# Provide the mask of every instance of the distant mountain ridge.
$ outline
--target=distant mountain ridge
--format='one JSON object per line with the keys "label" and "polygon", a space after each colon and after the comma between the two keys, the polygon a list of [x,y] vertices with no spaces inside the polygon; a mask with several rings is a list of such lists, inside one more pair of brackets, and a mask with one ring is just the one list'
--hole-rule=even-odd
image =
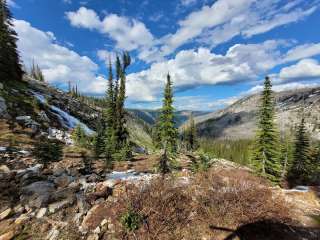
{"label": "distant mountain ridge", "polygon": [[[161,112],[160,108],[156,110],[140,109],[128,109],[129,113],[130,112],[147,123],[151,125],[155,124],[155,123]],[[176,126],[179,127],[188,120],[191,114],[192,113],[194,117],[200,116],[210,113],[206,111],[199,111],[185,110],[175,111],[175,116]]]}
{"label": "distant mountain ridge", "polygon": [[[254,135],[256,130],[257,114],[261,94],[255,94],[243,98],[222,110],[199,116],[195,118],[199,134],[202,137],[213,137],[223,139],[243,139],[252,138]],[[278,126],[281,131],[285,131],[292,130],[300,120],[301,112],[303,110],[305,115],[308,131],[313,138],[320,139],[320,87],[313,88],[308,88],[279,92],[274,94],[276,105],[276,121]]]}

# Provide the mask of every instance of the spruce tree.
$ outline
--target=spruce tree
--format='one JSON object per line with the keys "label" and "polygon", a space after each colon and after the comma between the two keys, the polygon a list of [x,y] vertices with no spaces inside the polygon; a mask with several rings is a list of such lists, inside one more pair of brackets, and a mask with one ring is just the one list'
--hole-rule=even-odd
{"label": "spruce tree", "polygon": [[305,124],[305,120],[304,116],[302,116],[301,121],[298,127],[297,128],[294,145],[293,160],[288,176],[289,183],[293,184],[291,185],[298,184],[305,184],[308,182],[308,178],[311,170],[310,167],[311,163],[310,140],[306,130]]}
{"label": "spruce tree", "polygon": [[94,151],[95,155],[97,158],[100,157],[101,154],[105,152],[105,124],[104,119],[100,116],[97,121],[96,126],[96,134],[94,140]]}
{"label": "spruce tree", "polygon": [[84,130],[80,124],[76,124],[78,125],[73,129],[72,136],[72,138],[75,144],[81,147],[85,147],[87,142],[86,135]]}
{"label": "spruce tree", "polygon": [[18,80],[22,80],[23,73],[22,66],[20,62],[17,47],[17,34],[13,28],[12,20],[12,16],[8,7],[6,0],[0,0],[0,59],[0,80],[7,81]]}
{"label": "spruce tree", "polygon": [[193,116],[192,112],[190,115],[189,121],[189,125],[187,129],[186,130],[186,136],[185,136],[187,144],[187,150],[192,150],[190,151],[196,150],[198,146],[196,128],[195,122]]}
{"label": "spruce tree", "polygon": [[275,111],[275,104],[273,96],[272,87],[271,81],[269,77],[265,77],[264,88],[262,93],[261,104],[259,111],[258,129],[256,137],[252,159],[257,168],[258,172],[262,175],[266,177],[270,180],[274,182],[279,182],[281,175],[281,170],[279,142],[279,135],[277,131],[274,123]]}
{"label": "spruce tree", "polygon": [[124,107],[126,96],[126,87],[125,89],[126,81],[126,70],[128,66],[129,66],[131,62],[131,58],[127,52],[126,51],[123,55],[123,57],[122,66],[118,67],[118,60],[116,67],[117,75],[119,74],[120,79],[120,83],[119,90],[116,102],[116,107],[117,125],[116,129],[117,133],[116,132],[118,143],[118,147],[121,148],[126,146],[128,142],[128,135],[129,137],[128,131],[126,127],[126,112]]}
{"label": "spruce tree", "polygon": [[173,98],[173,94],[171,78],[169,74],[167,76],[167,80],[166,85],[164,91],[163,105],[162,106],[160,120],[160,131],[162,147],[164,148],[166,152],[171,153],[175,153],[177,150],[177,142],[178,132],[175,126],[174,115]]}
{"label": "spruce tree", "polygon": [[114,94],[113,75],[111,62],[109,59],[109,68],[108,85],[108,89],[107,89],[105,101],[106,101],[106,108],[104,111],[105,131],[105,155],[107,163],[109,163],[113,161],[112,156],[114,153],[116,149],[117,140],[116,139],[115,124],[117,120],[115,117],[115,101]]}
{"label": "spruce tree", "polygon": [[152,142],[155,148],[159,149],[160,147],[161,149],[161,135],[160,124],[160,120],[159,116],[156,120],[156,121],[153,127],[152,128],[152,134],[151,132],[152,136],[151,136],[152,138]]}
{"label": "spruce tree", "polygon": [[36,80],[43,82],[44,82],[44,76],[38,64],[35,64],[33,60],[32,68],[31,66],[30,76]]}

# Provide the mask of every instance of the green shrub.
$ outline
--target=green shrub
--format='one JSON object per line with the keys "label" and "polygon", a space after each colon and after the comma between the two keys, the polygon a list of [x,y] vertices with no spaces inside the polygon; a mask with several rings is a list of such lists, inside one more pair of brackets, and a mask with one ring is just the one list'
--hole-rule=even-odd
{"label": "green shrub", "polygon": [[214,163],[212,159],[210,159],[210,157],[204,154],[200,154],[200,158],[193,162],[192,163],[191,167],[193,172],[198,172],[207,171],[212,165]]}
{"label": "green shrub", "polygon": [[87,145],[87,138],[86,134],[84,130],[80,124],[78,124],[74,129],[72,132],[72,140],[74,141],[75,145],[82,147],[86,147]]}
{"label": "green shrub", "polygon": [[116,161],[127,161],[131,160],[133,156],[132,155],[132,150],[130,144],[126,144],[124,147],[117,152],[112,155],[113,160]]}
{"label": "green shrub", "polygon": [[142,217],[139,213],[135,211],[131,208],[126,212],[126,213],[121,216],[121,223],[125,230],[130,232],[139,229],[142,223],[143,218]]}
{"label": "green shrub", "polygon": [[60,141],[53,139],[49,139],[45,137],[40,137],[36,142],[34,148],[33,153],[36,158],[42,163],[46,165],[51,162],[56,162],[61,160],[63,155],[63,145]]}

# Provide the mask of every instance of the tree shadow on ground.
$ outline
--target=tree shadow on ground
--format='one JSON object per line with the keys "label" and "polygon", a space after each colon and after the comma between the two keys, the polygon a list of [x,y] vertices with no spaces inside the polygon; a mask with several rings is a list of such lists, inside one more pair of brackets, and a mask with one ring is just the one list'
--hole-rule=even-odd
{"label": "tree shadow on ground", "polygon": [[209,226],[211,230],[216,230],[220,231],[231,232],[231,234],[227,236],[224,240],[234,240],[238,239],[243,240],[304,240],[320,240],[320,228],[310,228],[299,226],[294,226],[278,222],[271,220],[264,220],[246,224],[241,226],[235,230],[233,230],[226,228],[213,226]]}

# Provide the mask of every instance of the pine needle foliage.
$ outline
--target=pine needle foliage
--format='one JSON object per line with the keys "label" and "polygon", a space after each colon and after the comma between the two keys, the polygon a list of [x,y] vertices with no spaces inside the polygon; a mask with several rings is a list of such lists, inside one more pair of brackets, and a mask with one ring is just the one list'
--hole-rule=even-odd
{"label": "pine needle foliage", "polygon": [[174,116],[173,97],[172,83],[170,75],[168,73],[167,77],[167,80],[166,85],[164,91],[163,105],[162,106],[160,118],[160,129],[161,143],[163,148],[169,153],[176,153],[177,149],[177,145],[178,131],[175,126]]}
{"label": "pine needle foliage", "polygon": [[[99,155],[104,155],[107,166],[112,166],[114,161],[126,160],[131,157],[131,147],[129,141],[129,134],[126,125],[126,113],[125,109],[126,89],[125,87],[126,83],[126,68],[130,65],[131,61],[129,54],[125,52],[121,61],[119,56],[116,57],[115,66],[115,78],[114,75],[111,60],[109,60],[108,73],[108,85],[105,97],[102,105],[105,107],[103,111],[100,129],[96,136],[95,147]],[[101,146],[104,145],[103,151],[101,151]],[[104,136],[103,141],[102,140],[102,135]]]}
{"label": "pine needle foliage", "polygon": [[311,168],[311,145],[309,136],[308,136],[305,124],[305,120],[304,116],[302,116],[301,121],[298,127],[297,127],[294,145],[293,160],[292,165],[288,174],[288,178],[289,182],[293,185],[300,184],[304,184],[308,183],[308,181],[309,175],[311,171],[310,166]]}
{"label": "pine needle foliage", "polygon": [[13,28],[12,17],[11,13],[8,7],[6,0],[0,0],[0,59],[0,79],[3,81],[11,81],[15,80],[19,81],[22,80],[23,73],[22,66],[20,62],[19,56],[16,43],[18,38],[17,39],[17,34]]}
{"label": "pine needle foliage", "polygon": [[38,64],[35,64],[34,60],[30,71],[30,76],[36,80],[43,82],[45,81],[44,76],[41,69]]}
{"label": "pine needle foliage", "polygon": [[266,177],[273,182],[278,183],[280,179],[281,175],[280,151],[279,146],[279,135],[274,122],[275,114],[275,102],[273,96],[272,88],[272,84],[270,78],[266,76],[264,83],[264,88],[262,94],[261,101],[261,105],[259,110],[258,123],[258,130],[256,136],[252,157],[253,162],[257,169],[258,173]]}
{"label": "pine needle foliage", "polygon": [[183,141],[185,144],[186,149],[189,151],[195,151],[198,147],[199,146],[197,138],[197,131],[195,123],[193,116],[193,115],[191,112],[188,122],[188,126],[184,129],[183,134]]}

